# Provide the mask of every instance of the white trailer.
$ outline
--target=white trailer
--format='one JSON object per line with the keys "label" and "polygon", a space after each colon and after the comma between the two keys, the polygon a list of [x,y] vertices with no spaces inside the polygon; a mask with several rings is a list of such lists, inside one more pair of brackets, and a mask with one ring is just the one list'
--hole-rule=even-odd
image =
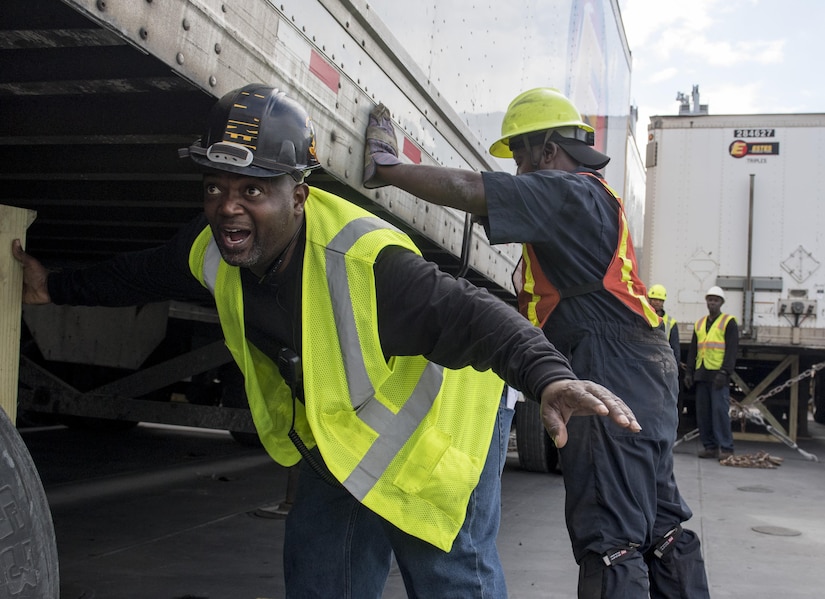
{"label": "white trailer", "polygon": [[[703,294],[712,285],[722,286],[727,298],[722,310],[734,315],[739,323],[741,340],[735,378],[739,401],[758,409],[765,420],[795,442],[797,432],[805,432],[807,400],[812,397],[817,421],[825,421],[822,387],[810,367],[825,361],[825,192],[815,177],[825,159],[825,114],[708,115],[702,114],[686,111],[677,116],[653,116],[650,120],[646,153],[647,180],[642,273],[646,285],[661,283],[667,288],[666,311],[678,319],[682,347],[690,342],[693,323],[707,312]],[[760,401],[759,395],[798,375],[808,373],[768,402]],[[738,435],[746,438],[753,432],[748,427]]]}
{"label": "white trailer", "polygon": [[[394,188],[367,190],[361,186],[363,133],[370,108],[380,100],[390,107],[397,125],[403,160],[477,170],[512,169],[487,154],[509,100],[526,88],[553,85],[571,97],[597,132],[598,147],[614,158],[604,171],[612,186],[622,192],[638,243],[640,236],[642,188],[629,101],[630,57],[616,0],[551,0],[538,12],[532,2],[507,7],[428,1],[413,5],[384,0],[11,0],[4,4],[4,27],[0,35],[1,93],[5,126],[0,142],[3,163],[1,203],[38,212],[27,238],[29,251],[53,268],[91,263],[120,252],[158,245],[199,210],[198,173],[175,152],[197,138],[214,99],[250,81],[264,81],[283,89],[307,107],[316,125],[318,151],[324,168],[308,181],[369,209],[408,232],[429,259],[512,303],[511,275],[520,250],[514,245],[492,247],[464,213],[427,204]],[[26,307],[19,407],[27,413],[51,413],[76,423],[124,427],[146,421],[230,429],[248,441],[256,438],[211,308],[174,303],[125,309]],[[522,453],[529,469],[552,469],[555,451],[535,417],[528,414],[535,440]]]}

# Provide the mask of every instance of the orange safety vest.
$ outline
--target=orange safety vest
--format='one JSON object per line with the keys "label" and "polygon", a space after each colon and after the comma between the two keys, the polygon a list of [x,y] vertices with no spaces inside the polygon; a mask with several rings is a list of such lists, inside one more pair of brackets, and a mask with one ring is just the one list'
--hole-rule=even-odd
{"label": "orange safety vest", "polygon": [[619,204],[619,229],[618,244],[611,261],[602,279],[560,290],[549,281],[543,272],[532,244],[527,243],[522,245],[522,258],[514,274],[520,312],[536,326],[542,327],[560,301],[565,298],[581,295],[602,289],[606,289],[632,311],[640,316],[653,328],[658,327],[662,320],[648,302],[645,287],[637,275],[635,250],[630,236],[622,201],[618,194],[599,177],[590,173],[579,173],[596,179]]}
{"label": "orange safety vest", "polygon": [[726,347],[725,340],[725,332],[729,322],[735,318],[729,314],[721,313],[708,331],[706,325],[708,317],[707,315],[697,321],[693,327],[697,338],[697,351],[695,367],[699,369],[703,365],[706,370],[720,370],[724,361]]}

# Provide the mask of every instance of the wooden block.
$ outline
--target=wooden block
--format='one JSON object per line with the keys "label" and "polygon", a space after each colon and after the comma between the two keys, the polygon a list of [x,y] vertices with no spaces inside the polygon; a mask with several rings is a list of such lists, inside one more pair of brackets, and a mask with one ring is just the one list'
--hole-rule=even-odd
{"label": "wooden block", "polygon": [[36,217],[35,211],[8,206],[0,205],[0,406],[6,413],[12,423],[16,422],[20,339],[22,283],[23,283],[22,268],[12,255],[11,248],[13,239],[20,239],[25,248],[26,231]]}

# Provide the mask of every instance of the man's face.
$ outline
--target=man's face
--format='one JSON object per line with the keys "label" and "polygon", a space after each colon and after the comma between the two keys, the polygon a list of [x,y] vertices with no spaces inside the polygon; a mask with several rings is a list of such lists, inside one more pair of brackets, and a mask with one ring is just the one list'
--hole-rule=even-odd
{"label": "man's face", "polygon": [[288,245],[301,222],[306,194],[306,185],[298,185],[287,175],[271,178],[259,178],[219,171],[205,174],[203,181],[204,211],[223,259],[230,265],[249,268],[256,276],[264,276],[268,268]]}
{"label": "man's face", "polygon": [[714,295],[707,295],[706,298],[706,303],[708,310],[710,314],[718,314],[724,301],[722,298]]}
{"label": "man's face", "polygon": [[657,313],[661,315],[664,309],[664,300],[652,298],[647,298],[650,304]]}
{"label": "man's face", "polygon": [[[534,158],[524,146],[513,150],[513,156],[517,169],[515,174],[520,175],[532,172],[536,170],[533,162]],[[533,148],[534,153],[538,154],[540,150]]]}
{"label": "man's face", "polygon": [[575,171],[575,165],[558,144],[551,142],[545,143],[542,136],[534,137],[529,150],[523,140],[524,136],[511,139],[511,148],[516,166],[516,174],[521,175],[542,170],[556,170]]}

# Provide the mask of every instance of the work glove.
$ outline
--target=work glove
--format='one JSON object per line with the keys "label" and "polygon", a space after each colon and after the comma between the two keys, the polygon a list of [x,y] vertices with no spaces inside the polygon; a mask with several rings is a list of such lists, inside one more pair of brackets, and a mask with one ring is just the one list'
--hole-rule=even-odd
{"label": "work glove", "polygon": [[728,385],[728,377],[725,373],[721,372],[717,372],[714,376],[713,383],[713,388],[718,390],[723,388]]}
{"label": "work glove", "polygon": [[684,386],[688,389],[692,388],[693,386],[694,381],[693,374],[689,373],[686,373],[683,378]]}
{"label": "work glove", "polygon": [[376,165],[389,166],[400,164],[394,127],[392,123],[389,109],[381,103],[371,111],[369,115],[365,139],[363,186],[370,189],[388,185],[377,176]]}

